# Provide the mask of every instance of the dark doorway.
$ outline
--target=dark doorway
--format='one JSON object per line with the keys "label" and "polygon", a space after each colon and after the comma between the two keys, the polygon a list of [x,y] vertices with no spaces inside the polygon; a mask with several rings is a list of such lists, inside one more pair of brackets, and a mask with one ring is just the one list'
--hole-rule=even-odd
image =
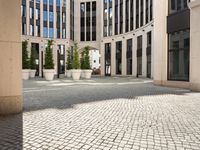
{"label": "dark doorway", "polygon": [[65,73],[65,45],[58,45],[57,58],[57,77],[60,78],[60,75],[64,75]]}
{"label": "dark doorway", "polygon": [[31,43],[31,49],[32,55],[35,61],[36,65],[36,76],[39,76],[39,72],[40,68],[39,65],[40,67],[39,63],[40,65],[39,52],[39,43]]}
{"label": "dark doorway", "polygon": [[105,76],[111,76],[111,43],[106,43],[105,46]]}

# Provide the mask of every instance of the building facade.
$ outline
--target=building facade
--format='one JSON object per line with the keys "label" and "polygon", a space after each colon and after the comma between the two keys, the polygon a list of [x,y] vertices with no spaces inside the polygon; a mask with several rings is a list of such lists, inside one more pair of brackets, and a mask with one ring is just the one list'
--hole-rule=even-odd
{"label": "building facade", "polygon": [[197,91],[200,91],[200,73],[198,67],[200,63],[199,55],[200,56],[199,50],[200,48],[199,42],[200,38],[199,22],[197,18],[200,16],[200,0],[162,0],[158,1],[154,4],[154,12],[156,15],[154,21],[154,51],[157,55],[154,55],[154,83],[160,85],[179,87],[186,88]]}
{"label": "building facade", "polygon": [[199,72],[195,67],[199,62],[197,57],[199,53],[197,52],[199,47],[196,38],[198,31],[194,20],[199,3],[198,0],[118,0],[22,0],[21,12],[22,20],[22,40],[29,40],[29,49],[35,50],[35,56],[38,67],[38,75],[42,76],[43,57],[48,38],[54,40],[54,52],[55,74],[64,74],[65,70],[66,54],[66,50],[72,48],[74,42],[78,43],[80,52],[86,46],[90,46],[91,50],[99,51],[100,55],[101,71],[101,76],[131,76],[138,77],[153,78],[155,84],[198,89],[200,85]]}
{"label": "building facade", "polygon": [[102,24],[101,43],[101,71],[102,75],[112,76],[115,75],[128,75],[138,77],[144,77],[153,78],[153,45],[152,41],[153,35],[153,0],[104,0],[102,3],[102,7],[101,20],[103,20]]}

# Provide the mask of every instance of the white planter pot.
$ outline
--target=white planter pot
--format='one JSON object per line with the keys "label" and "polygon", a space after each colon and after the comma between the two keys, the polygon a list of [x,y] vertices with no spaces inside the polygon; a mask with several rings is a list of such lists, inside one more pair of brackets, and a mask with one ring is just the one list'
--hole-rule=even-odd
{"label": "white planter pot", "polygon": [[93,70],[84,70],[84,75],[85,79],[91,79],[92,71]]}
{"label": "white planter pot", "polygon": [[45,78],[47,81],[52,81],[54,78],[54,69],[45,69],[43,70]]}
{"label": "white planter pot", "polygon": [[29,73],[30,77],[30,78],[34,78],[36,73],[36,70],[30,70],[30,75]]}
{"label": "white planter pot", "polygon": [[85,74],[84,70],[81,70],[81,78],[85,78]]}
{"label": "white planter pot", "polygon": [[75,70],[71,70],[72,74],[73,81],[74,80],[79,80],[81,75],[81,70],[77,69],[73,69]]}
{"label": "white planter pot", "polygon": [[67,78],[70,78],[72,75],[71,70],[66,70],[66,74]]}
{"label": "white planter pot", "polygon": [[29,69],[23,69],[22,72],[22,79],[24,80],[28,80],[29,79],[29,75],[30,71]]}

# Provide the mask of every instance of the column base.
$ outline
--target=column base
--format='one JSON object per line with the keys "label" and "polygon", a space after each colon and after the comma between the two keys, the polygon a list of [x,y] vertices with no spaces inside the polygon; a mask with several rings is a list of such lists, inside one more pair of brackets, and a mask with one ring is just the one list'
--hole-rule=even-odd
{"label": "column base", "polygon": [[154,80],[154,84],[157,85],[170,87],[179,88],[190,89],[190,83],[189,82],[179,81],[168,81]]}
{"label": "column base", "polygon": [[190,89],[193,91],[200,92],[200,83],[190,83]]}
{"label": "column base", "polygon": [[21,113],[23,109],[23,100],[22,96],[0,96],[0,115],[5,115],[14,114]]}

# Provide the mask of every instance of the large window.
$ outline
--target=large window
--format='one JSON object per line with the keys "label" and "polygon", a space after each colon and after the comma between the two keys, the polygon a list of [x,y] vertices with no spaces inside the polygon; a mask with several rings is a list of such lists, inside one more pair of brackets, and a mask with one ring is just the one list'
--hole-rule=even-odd
{"label": "large window", "polygon": [[90,35],[90,26],[91,28],[90,21],[91,21],[90,18],[90,10],[91,12],[90,6],[90,2],[87,2],[86,5],[86,41],[90,41],[91,36]]}
{"label": "large window", "polygon": [[184,10],[188,8],[187,2],[189,1],[187,0],[169,0],[169,13],[171,14]]}
{"label": "large window", "polygon": [[142,45],[143,41],[142,40],[142,36],[138,36],[140,37],[137,37],[137,76],[140,75],[142,75]]}
{"label": "large window", "polygon": [[120,34],[124,33],[123,32],[123,0],[120,0]]}
{"label": "large window", "polygon": [[119,17],[118,13],[118,9],[119,5],[118,4],[118,0],[115,0],[115,35],[119,34],[118,33],[118,26],[119,22],[118,15]]}
{"label": "large window", "polygon": [[81,32],[80,37],[81,41],[85,41],[85,3],[81,3],[80,6],[80,12],[81,13],[80,16],[81,14],[80,22],[81,20],[80,24]]}
{"label": "large window", "polygon": [[168,62],[168,79],[171,80],[189,81],[189,49],[190,45],[189,34],[189,30],[184,30],[186,31],[182,31],[171,33],[169,35],[169,41]]}
{"label": "large window", "polygon": [[129,30],[129,0],[126,0],[126,23],[125,28],[126,26],[125,31],[128,32]]}
{"label": "large window", "polygon": [[131,75],[132,73],[132,39],[128,39],[127,42],[127,75]]}
{"label": "large window", "polygon": [[92,41],[96,41],[96,2],[92,2]]}
{"label": "large window", "polygon": [[111,74],[111,43],[106,43],[105,46],[105,74],[106,76],[110,76]]}
{"label": "large window", "polygon": [[116,41],[116,74],[120,74],[118,75],[122,74],[122,41],[118,41],[117,43]]}

